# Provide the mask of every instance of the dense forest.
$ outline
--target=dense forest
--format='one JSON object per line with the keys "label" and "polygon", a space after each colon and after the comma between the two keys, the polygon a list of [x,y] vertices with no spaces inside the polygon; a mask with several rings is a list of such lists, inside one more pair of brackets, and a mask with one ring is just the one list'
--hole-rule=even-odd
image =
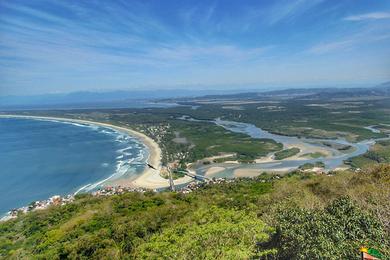
{"label": "dense forest", "polygon": [[390,164],[381,164],[373,168],[358,172],[347,171],[320,175],[295,172],[280,178],[265,174],[253,179],[239,179],[229,183],[207,185],[187,195],[178,192],[142,193],[133,192],[107,197],[94,197],[90,195],[79,195],[74,203],[63,206],[54,206],[46,210],[36,211],[0,224],[0,258],[9,259],[161,259],[351,259],[358,259],[360,246],[373,247],[380,251],[384,257],[390,255],[390,207],[389,203],[390,189]]}

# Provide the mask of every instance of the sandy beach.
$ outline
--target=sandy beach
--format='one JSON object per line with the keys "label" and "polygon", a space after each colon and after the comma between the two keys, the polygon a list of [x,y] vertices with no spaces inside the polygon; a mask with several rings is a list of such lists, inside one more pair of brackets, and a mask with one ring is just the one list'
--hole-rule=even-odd
{"label": "sandy beach", "polygon": [[322,147],[317,147],[317,146],[298,143],[294,143],[292,144],[286,144],[284,149],[296,148],[301,149],[299,153],[293,156],[291,156],[281,160],[275,160],[274,157],[274,153],[269,154],[269,155],[264,157],[258,158],[254,161],[257,163],[265,163],[276,162],[293,160],[296,161],[311,159],[311,157],[309,156],[302,156],[306,154],[316,153],[316,152],[324,154],[326,158],[327,157],[332,156],[332,153],[328,150]]}
{"label": "sandy beach", "polygon": [[[150,189],[154,189],[161,188],[169,186],[169,182],[166,178],[161,177],[159,173],[161,168],[161,150],[157,143],[152,139],[144,134],[133,130],[128,128],[117,126],[111,124],[93,121],[76,119],[65,118],[55,117],[49,117],[17,115],[0,115],[0,118],[21,118],[32,119],[53,120],[70,122],[95,125],[110,128],[127,134],[135,137],[141,141],[149,150],[149,157],[147,162],[156,168],[156,170],[146,167],[143,173],[137,178],[135,180],[119,179],[112,182],[115,185],[119,185],[129,187],[141,187]],[[187,176],[174,181],[175,184],[182,184],[191,181],[191,178]]]}
{"label": "sandy beach", "polygon": [[281,168],[278,168],[270,170],[271,169],[264,169],[242,168],[234,170],[234,176],[237,177],[254,177],[258,176],[262,173],[265,172],[272,173],[276,173],[281,174],[286,173],[294,169],[294,167],[285,167]]}
{"label": "sandy beach", "polygon": [[226,169],[225,167],[216,166],[212,166],[214,167],[210,167],[209,170],[208,168],[205,174],[206,177],[214,177],[212,176]]}

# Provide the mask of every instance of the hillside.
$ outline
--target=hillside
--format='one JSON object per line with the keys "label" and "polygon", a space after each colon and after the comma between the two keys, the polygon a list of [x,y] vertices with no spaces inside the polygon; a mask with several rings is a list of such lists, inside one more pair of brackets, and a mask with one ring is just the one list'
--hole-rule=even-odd
{"label": "hillside", "polygon": [[0,258],[11,259],[66,259],[106,259],[129,258],[142,259],[146,258],[179,259],[246,259],[250,258],[287,259],[358,259],[360,246],[364,245],[378,249],[384,255],[390,255],[390,207],[388,201],[390,194],[390,164],[382,164],[358,173],[345,171],[323,175],[296,172],[279,179],[264,174],[255,179],[240,179],[233,182],[205,186],[189,194],[165,192],[128,193],[107,197],[78,196],[74,203],[63,206],[55,206],[47,210],[37,211],[0,224]]}

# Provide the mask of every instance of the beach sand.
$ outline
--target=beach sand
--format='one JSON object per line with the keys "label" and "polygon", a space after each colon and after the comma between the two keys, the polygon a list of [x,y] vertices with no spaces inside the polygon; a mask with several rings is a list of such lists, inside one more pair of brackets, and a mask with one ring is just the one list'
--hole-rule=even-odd
{"label": "beach sand", "polygon": [[297,161],[311,159],[313,159],[309,156],[303,156],[301,155],[308,154],[318,152],[324,154],[326,158],[327,157],[332,156],[332,153],[328,150],[322,147],[317,147],[319,146],[305,144],[297,143],[294,143],[290,144],[286,144],[284,148],[285,149],[295,148],[299,148],[300,152],[297,154],[293,156],[280,160],[275,160],[274,157],[274,153],[269,154],[269,155],[264,157],[258,158],[254,161],[257,163],[268,163],[273,162],[288,161],[292,160]]}
{"label": "beach sand", "polygon": [[[141,187],[151,189],[155,189],[160,188],[169,187],[169,180],[164,178],[159,174],[161,167],[161,150],[157,143],[152,139],[144,134],[133,130],[128,128],[117,126],[111,124],[93,121],[67,118],[53,117],[34,116],[16,115],[0,115],[0,118],[19,118],[34,119],[53,120],[70,122],[95,125],[110,128],[130,135],[135,137],[141,141],[148,148],[149,152],[149,157],[147,161],[150,165],[154,166],[157,170],[152,169],[146,166],[144,171],[139,177],[134,180],[124,179],[119,179],[112,182],[113,185],[119,185],[127,187]],[[175,185],[179,184],[183,184],[192,181],[190,177],[186,176],[186,177],[181,178],[174,181]]]}
{"label": "beach sand", "polygon": [[273,156],[273,153],[267,156],[255,159],[255,163],[263,163],[276,162],[273,158],[274,154]]}
{"label": "beach sand", "polygon": [[300,149],[300,152],[296,155],[285,159],[295,160],[308,159],[312,159],[311,157],[305,156],[301,157],[302,155],[307,154],[314,153],[318,152],[324,154],[326,158],[327,157],[332,156],[332,153],[327,149],[326,148],[314,145],[298,143],[293,143],[295,144],[290,144],[286,145],[286,147],[287,149],[295,147]]}
{"label": "beach sand", "polygon": [[210,167],[209,170],[208,168],[205,174],[206,177],[213,177],[213,175],[218,173],[226,169],[225,167],[213,166],[214,167]]}
{"label": "beach sand", "polygon": [[268,169],[264,169],[242,168],[234,170],[234,176],[237,177],[254,177],[258,176],[262,173],[264,172],[273,173],[279,173],[281,174],[286,173],[296,168],[292,167],[282,167],[284,168]]}
{"label": "beach sand", "polygon": [[234,176],[237,177],[253,177],[258,176],[263,172],[259,169],[250,169],[240,168],[242,169],[238,169],[234,170]]}

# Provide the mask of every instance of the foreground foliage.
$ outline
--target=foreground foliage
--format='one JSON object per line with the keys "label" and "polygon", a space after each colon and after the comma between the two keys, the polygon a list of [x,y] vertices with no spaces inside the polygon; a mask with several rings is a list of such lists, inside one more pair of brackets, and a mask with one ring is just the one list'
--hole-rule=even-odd
{"label": "foreground foliage", "polygon": [[324,209],[309,210],[300,208],[282,212],[278,217],[278,222],[279,234],[276,238],[276,242],[280,251],[280,258],[287,259],[299,258],[304,259],[316,259],[320,254],[323,259],[359,259],[359,253],[357,249],[363,245],[368,244],[377,248],[381,248],[387,243],[386,238],[388,238],[382,226],[376,218],[361,210],[347,197],[343,197],[334,201]]}
{"label": "foreground foliage", "polygon": [[390,207],[388,200],[390,193],[390,165],[380,165],[377,167],[360,173],[340,172],[331,176],[295,173],[273,182],[270,175],[263,175],[254,180],[244,179],[231,183],[207,186],[187,195],[166,192],[160,193],[129,193],[118,196],[96,198],[88,195],[79,196],[74,203],[60,207],[54,207],[22,216],[15,220],[0,224],[0,258],[11,259],[108,259],[142,259],[149,258],[178,259],[246,259],[250,258],[287,259],[357,259],[359,247],[363,245],[376,248],[384,255],[390,256]]}
{"label": "foreground foliage", "polygon": [[[188,219],[186,219],[184,224],[179,224],[165,230],[161,233],[151,237],[150,241],[140,246],[140,256],[150,259],[161,257],[171,259],[178,257],[189,259],[199,258],[204,259],[214,259],[218,258],[241,259],[252,257],[256,243],[268,241],[270,230],[261,220],[259,220],[253,212],[247,214],[243,211],[225,210],[215,207],[212,208],[207,210],[203,209],[198,210]],[[260,253],[260,255],[265,255],[272,254],[275,250],[267,250]]]}

